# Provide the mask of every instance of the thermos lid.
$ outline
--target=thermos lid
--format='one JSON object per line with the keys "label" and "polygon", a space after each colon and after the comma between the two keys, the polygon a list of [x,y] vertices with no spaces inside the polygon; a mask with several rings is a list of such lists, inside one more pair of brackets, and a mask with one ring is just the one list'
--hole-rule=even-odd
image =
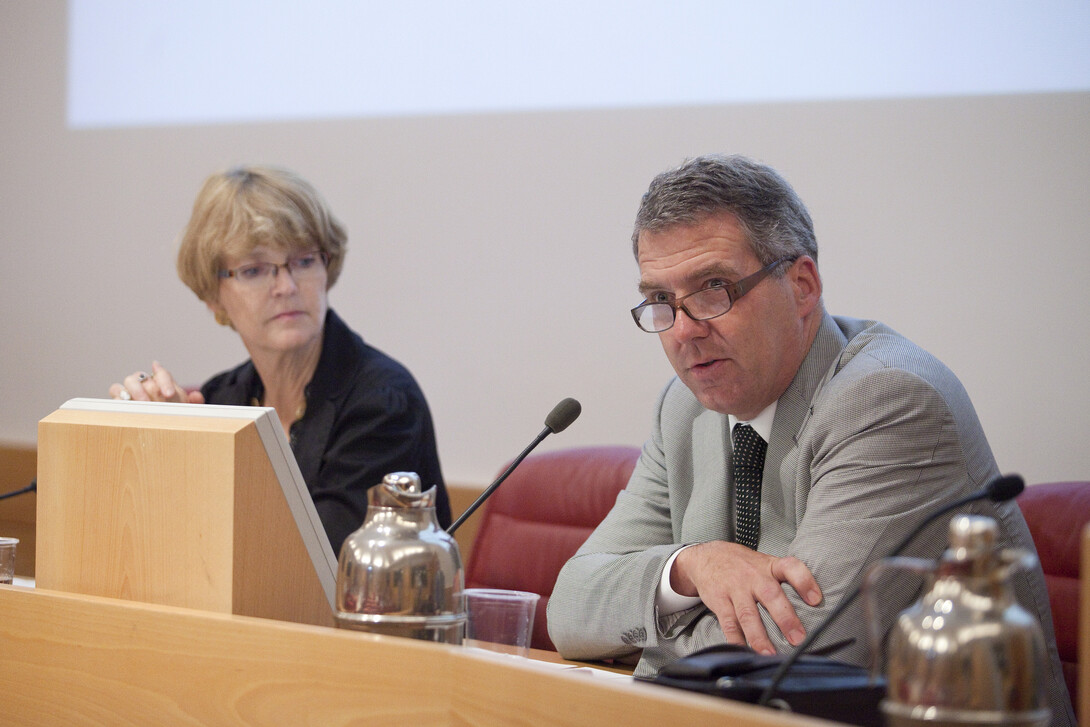
{"label": "thermos lid", "polygon": [[426,491],[422,491],[421,479],[416,472],[393,472],[385,476],[380,484],[373,487],[368,491],[368,505],[374,507],[397,508],[431,508],[435,507],[436,490],[434,486]]}
{"label": "thermos lid", "polygon": [[949,526],[947,559],[962,561],[976,560],[984,556],[989,556],[994,552],[998,538],[998,527],[995,520],[988,517],[964,514],[953,517]]}

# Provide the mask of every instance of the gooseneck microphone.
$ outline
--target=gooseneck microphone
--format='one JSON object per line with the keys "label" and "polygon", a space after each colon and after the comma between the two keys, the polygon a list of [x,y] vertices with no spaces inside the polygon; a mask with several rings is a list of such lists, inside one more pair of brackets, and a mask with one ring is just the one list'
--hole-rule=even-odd
{"label": "gooseneck microphone", "polygon": [[[1012,474],[995,478],[981,489],[942,507],[929,515],[900,542],[887,557],[897,557],[924,529],[938,518],[969,503],[985,499],[1000,502],[1014,498],[1024,490],[1025,485],[1022,477],[1016,474]],[[860,595],[865,577],[861,577],[858,584],[851,591],[807,636],[799,645],[781,664],[760,696],[757,704],[767,706],[790,669],[814,642],[843,611]]]}
{"label": "gooseneck microphone", "polygon": [[534,448],[550,434],[558,433],[570,426],[581,413],[581,404],[573,398],[565,398],[554,407],[545,419],[545,427],[534,440],[505,470],[447,529],[447,534],[453,534],[458,527],[486,500],[513,471]]}
{"label": "gooseneck microphone", "polygon": [[27,487],[1,494],[0,495],[0,500],[1,500],[36,491],[36,479],[35,477]]}

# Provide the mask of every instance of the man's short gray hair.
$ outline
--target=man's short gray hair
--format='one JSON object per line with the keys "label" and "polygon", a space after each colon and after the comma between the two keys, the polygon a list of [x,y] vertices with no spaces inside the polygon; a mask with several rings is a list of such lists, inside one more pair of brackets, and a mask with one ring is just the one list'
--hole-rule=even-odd
{"label": "man's short gray hair", "polygon": [[644,231],[659,232],[672,227],[698,224],[710,217],[725,213],[733,214],[746,235],[758,260],[766,265],[780,258],[796,258],[805,254],[817,261],[817,244],[809,212],[790,184],[774,169],[744,156],[713,154],[690,159],[676,168],[657,175],[642,198],[632,235],[633,251],[638,260],[639,234]]}

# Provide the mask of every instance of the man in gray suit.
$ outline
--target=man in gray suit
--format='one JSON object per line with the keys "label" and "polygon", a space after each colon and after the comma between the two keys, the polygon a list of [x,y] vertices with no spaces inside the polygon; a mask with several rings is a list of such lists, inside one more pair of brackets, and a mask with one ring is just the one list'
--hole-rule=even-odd
{"label": "man in gray suit", "polygon": [[[647,675],[688,653],[718,643],[748,644],[760,653],[788,652],[844,598],[865,571],[939,506],[978,490],[1000,474],[971,402],[960,382],[940,361],[881,323],[831,316],[824,310],[815,236],[808,211],[790,186],[772,169],[743,157],[705,156],[657,176],[643,198],[632,236],[644,302],[631,311],[641,329],[656,333],[677,375],[663,390],[655,410],[652,430],[633,475],[608,516],[561,571],[548,605],[549,634],[563,656],[578,659],[641,657],[635,674]],[[1049,646],[1051,677],[1048,687],[1055,725],[1074,722],[1056,650],[1043,574],[1038,569],[1020,574],[1015,587],[1021,603],[1041,620]],[[857,601],[811,647],[844,661],[867,663],[864,619]],[[965,509],[997,520],[1003,546],[1034,549],[1030,534],[1016,504],[983,501]],[[945,547],[948,521],[941,518],[913,542],[908,554],[935,559]],[[882,603],[887,621],[915,599],[919,583],[905,583],[883,590]]]}

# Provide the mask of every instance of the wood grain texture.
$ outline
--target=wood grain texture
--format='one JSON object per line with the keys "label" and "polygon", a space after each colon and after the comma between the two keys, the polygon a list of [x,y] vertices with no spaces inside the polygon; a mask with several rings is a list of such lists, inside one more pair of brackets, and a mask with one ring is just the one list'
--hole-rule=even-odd
{"label": "wood grain texture", "polygon": [[[438,662],[427,659],[428,644],[411,643],[393,650],[389,644],[367,643],[369,637],[296,624],[7,586],[0,598],[2,604],[0,686],[6,696],[3,723],[17,725],[327,725],[416,723],[441,725],[448,697],[436,689],[420,690],[419,684],[439,684]],[[391,670],[369,668],[367,664],[390,663]],[[399,715],[393,715],[389,701],[399,704]]]}
{"label": "wood grain texture", "polygon": [[225,725],[325,725],[561,725],[572,727],[623,724],[630,727],[694,724],[740,727],[811,727],[830,723],[626,680],[598,678],[528,660],[482,655],[456,647],[327,628],[11,586],[0,586],[0,693],[4,693],[4,725]]}
{"label": "wood grain texture", "polygon": [[36,582],[40,588],[331,626],[332,611],[252,421],[243,419],[59,410],[40,421]]}

